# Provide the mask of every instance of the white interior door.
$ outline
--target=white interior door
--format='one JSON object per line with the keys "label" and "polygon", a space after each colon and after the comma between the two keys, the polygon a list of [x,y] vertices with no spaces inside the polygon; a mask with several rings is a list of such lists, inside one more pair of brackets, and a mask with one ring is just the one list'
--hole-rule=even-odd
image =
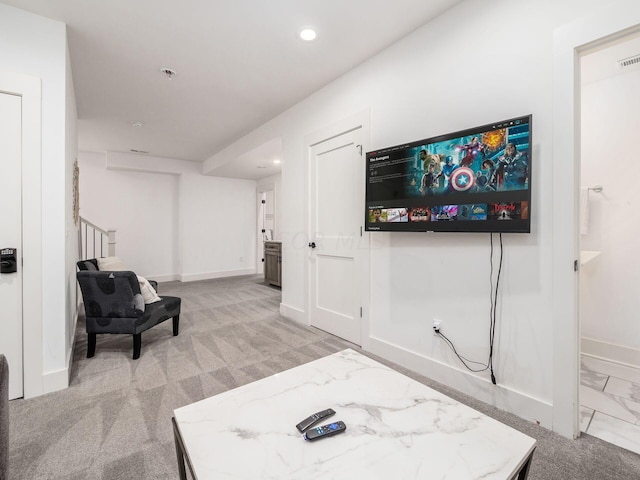
{"label": "white interior door", "polygon": [[7,248],[17,248],[17,272],[0,274],[0,352],[6,356],[9,364],[10,374],[9,395],[10,399],[23,397],[23,381],[22,294],[22,268],[21,264],[22,238],[21,152],[21,96],[0,93],[0,217],[2,224],[0,231],[0,250]]}
{"label": "white interior door", "polygon": [[360,346],[362,326],[361,307],[362,291],[360,287],[361,273],[362,222],[364,218],[364,172],[361,143],[362,129],[358,128],[313,145],[310,149],[309,168],[310,175],[309,282],[310,324]]}

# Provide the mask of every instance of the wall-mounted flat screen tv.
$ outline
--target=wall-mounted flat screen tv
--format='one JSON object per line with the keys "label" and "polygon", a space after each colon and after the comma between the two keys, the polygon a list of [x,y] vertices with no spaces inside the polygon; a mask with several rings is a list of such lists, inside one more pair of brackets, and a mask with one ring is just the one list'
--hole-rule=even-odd
{"label": "wall-mounted flat screen tv", "polygon": [[530,233],[531,196],[531,114],[444,135],[373,151],[367,153],[365,226],[367,231],[511,232]]}

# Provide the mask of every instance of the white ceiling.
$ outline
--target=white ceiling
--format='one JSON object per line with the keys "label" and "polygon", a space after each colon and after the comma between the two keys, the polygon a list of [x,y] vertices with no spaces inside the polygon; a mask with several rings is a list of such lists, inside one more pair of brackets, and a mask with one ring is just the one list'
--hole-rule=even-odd
{"label": "white ceiling", "polygon": [[[462,0],[62,0],[0,0],[4,3],[66,23],[79,119],[79,150],[128,152],[134,148],[155,156],[202,162],[245,134],[288,108]],[[225,175],[256,179],[256,164],[266,160],[244,155],[234,163],[255,163],[249,168],[220,167]],[[318,39],[312,43],[305,43],[295,38],[299,28],[310,25],[317,29]],[[178,72],[174,79],[168,80],[160,71],[165,66]],[[143,122],[142,128],[131,127],[131,121]]]}

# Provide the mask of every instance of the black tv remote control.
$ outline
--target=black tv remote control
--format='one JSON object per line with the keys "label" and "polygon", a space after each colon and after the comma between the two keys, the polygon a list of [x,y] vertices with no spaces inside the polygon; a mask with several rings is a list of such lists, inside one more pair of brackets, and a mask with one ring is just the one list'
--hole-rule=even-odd
{"label": "black tv remote control", "polygon": [[346,426],[344,422],[340,421],[311,429],[304,434],[305,440],[313,441],[322,438],[332,436],[337,434],[342,433],[346,430]]}
{"label": "black tv remote control", "polygon": [[335,411],[331,409],[325,409],[327,410],[320,411],[308,417],[295,426],[302,433],[303,433],[312,426],[319,422],[321,420],[335,414]]}

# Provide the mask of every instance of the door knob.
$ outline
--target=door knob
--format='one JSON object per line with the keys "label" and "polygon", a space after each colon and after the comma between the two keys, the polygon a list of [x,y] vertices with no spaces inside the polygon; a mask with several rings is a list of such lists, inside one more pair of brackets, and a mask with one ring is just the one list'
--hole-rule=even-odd
{"label": "door knob", "polygon": [[311,248],[316,248],[316,246],[315,242],[311,242],[307,245]]}

